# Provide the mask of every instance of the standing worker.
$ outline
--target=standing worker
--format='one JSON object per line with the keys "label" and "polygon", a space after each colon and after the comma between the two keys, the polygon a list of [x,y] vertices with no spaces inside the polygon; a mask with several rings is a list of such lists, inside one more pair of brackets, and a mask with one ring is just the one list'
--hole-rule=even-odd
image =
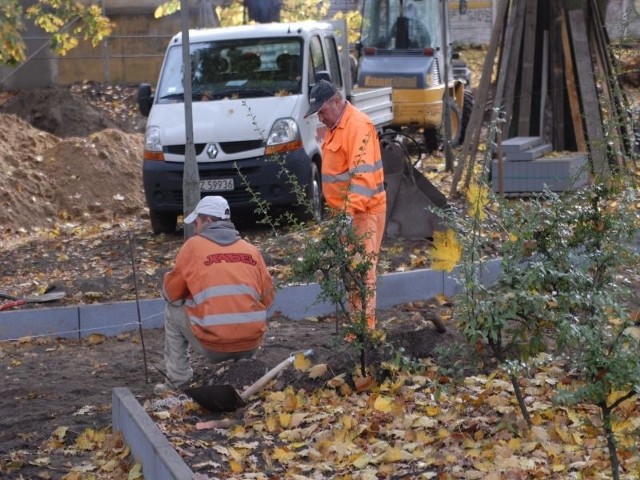
{"label": "standing worker", "polygon": [[[326,203],[336,213],[344,212],[350,220],[355,234],[363,239],[365,250],[372,264],[365,281],[369,292],[366,315],[368,329],[374,329],[376,324],[376,267],[385,227],[386,209],[386,195],[384,187],[383,166],[379,141],[375,127],[369,117],[345,100],[331,82],[323,79],[318,81],[310,91],[310,107],[304,117],[317,113],[319,119],[327,128],[322,147],[322,189]],[[361,308],[355,294],[351,299],[351,309]]]}
{"label": "standing worker", "polygon": [[192,213],[185,218],[185,224],[194,223],[194,235],[185,242],[178,252],[173,269],[164,275],[162,295],[168,302],[165,311],[165,349],[164,354],[167,377],[172,385],[159,384],[154,391],[159,394],[173,387],[182,388],[188,386],[194,372],[190,364],[189,347],[214,363],[232,359],[251,358],[261,345],[266,328],[267,310],[274,298],[273,282],[259,250],[254,246],[241,238],[230,219],[230,210],[226,200],[219,196],[208,196],[201,199]]}

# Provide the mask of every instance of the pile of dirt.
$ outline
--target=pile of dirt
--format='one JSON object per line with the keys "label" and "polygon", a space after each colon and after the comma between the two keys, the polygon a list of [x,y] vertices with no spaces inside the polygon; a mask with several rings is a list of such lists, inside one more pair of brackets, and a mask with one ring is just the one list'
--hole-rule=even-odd
{"label": "pile of dirt", "polygon": [[[5,234],[49,228],[59,223],[90,223],[116,220],[132,214],[144,214],[145,207],[141,176],[143,134],[139,132],[140,121],[131,113],[134,106],[132,97],[121,109],[102,100],[104,108],[91,101],[89,96],[74,92],[66,86],[23,92],[17,92],[5,97],[0,109],[0,144],[3,154],[0,158],[0,168],[3,174],[0,178],[0,223]],[[112,118],[123,111],[127,113],[123,116]]]}

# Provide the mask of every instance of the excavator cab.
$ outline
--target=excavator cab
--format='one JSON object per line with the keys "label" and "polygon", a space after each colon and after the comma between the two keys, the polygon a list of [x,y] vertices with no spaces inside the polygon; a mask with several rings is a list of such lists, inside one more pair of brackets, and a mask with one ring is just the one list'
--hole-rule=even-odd
{"label": "excavator cab", "polygon": [[450,46],[447,4],[446,0],[363,0],[361,38],[358,46],[359,56],[357,82],[360,87],[369,88],[388,86],[393,87],[393,104],[394,112],[392,127],[397,130],[412,128],[423,130],[427,144],[432,149],[434,145],[433,139],[439,139],[442,131],[444,104],[449,108],[449,140],[454,145],[461,142],[464,129],[465,102],[472,102],[466,108],[469,114],[473,103],[473,97],[465,96],[466,80],[455,77]]}
{"label": "excavator cab", "polygon": [[365,0],[363,6],[363,21],[361,35],[361,43],[364,48],[372,47],[383,50],[420,50],[426,48],[432,48],[436,49],[440,47],[442,36],[439,7],[439,0]]}

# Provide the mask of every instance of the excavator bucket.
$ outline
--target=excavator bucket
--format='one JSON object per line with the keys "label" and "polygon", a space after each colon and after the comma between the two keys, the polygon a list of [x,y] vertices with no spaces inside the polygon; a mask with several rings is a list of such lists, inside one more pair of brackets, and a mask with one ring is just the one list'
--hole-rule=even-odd
{"label": "excavator bucket", "polygon": [[412,165],[408,153],[405,148],[400,142],[392,140],[381,140],[381,147],[387,197],[387,210],[385,236],[390,239],[399,238],[404,238],[412,240],[431,238],[434,231],[443,229],[442,219],[430,209],[439,208],[445,208],[447,204],[446,197]]}

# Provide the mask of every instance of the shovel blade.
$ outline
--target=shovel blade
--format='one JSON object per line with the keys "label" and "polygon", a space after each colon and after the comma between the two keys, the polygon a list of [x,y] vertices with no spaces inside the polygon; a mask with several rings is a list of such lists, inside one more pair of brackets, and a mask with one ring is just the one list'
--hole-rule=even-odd
{"label": "shovel blade", "polygon": [[210,385],[206,386],[187,389],[184,392],[203,408],[212,412],[231,412],[246,405],[245,402],[231,385]]}

